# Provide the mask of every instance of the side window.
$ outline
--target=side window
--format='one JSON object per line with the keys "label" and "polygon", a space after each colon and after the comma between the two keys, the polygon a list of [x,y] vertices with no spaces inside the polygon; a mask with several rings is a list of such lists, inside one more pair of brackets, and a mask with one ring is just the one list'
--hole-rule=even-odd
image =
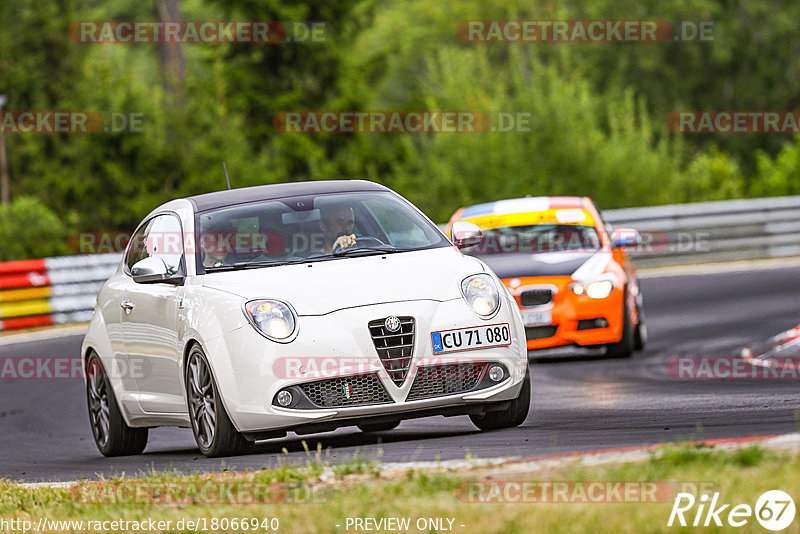
{"label": "side window", "polygon": [[129,271],[136,262],[151,256],[161,257],[167,267],[167,271],[170,276],[178,273],[181,269],[181,261],[183,253],[183,238],[179,219],[173,215],[160,215],[153,218],[132,237],[126,260]]}
{"label": "side window", "polygon": [[181,268],[181,260],[183,253],[183,243],[180,220],[174,215],[161,215],[154,218],[152,224],[148,229],[145,239],[147,246],[149,255],[161,257],[164,261],[167,267],[167,271],[170,276],[177,274]]}
{"label": "side window", "polygon": [[153,221],[152,219],[147,223],[140,227],[132,237],[126,254],[125,264],[129,273],[134,264],[148,256],[148,255],[145,245],[145,235],[148,229],[152,225]]}

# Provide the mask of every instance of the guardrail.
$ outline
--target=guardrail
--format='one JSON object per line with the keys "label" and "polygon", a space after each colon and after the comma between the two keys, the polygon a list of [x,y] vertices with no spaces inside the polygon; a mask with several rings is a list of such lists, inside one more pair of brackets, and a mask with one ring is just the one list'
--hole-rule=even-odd
{"label": "guardrail", "polygon": [[[639,230],[643,237],[643,243],[629,249],[634,263],[641,267],[746,259],[800,256],[800,196],[708,202],[610,210],[603,211],[603,218],[615,228],[630,227]],[[0,330],[56,324],[90,321],[99,287],[116,269],[122,256],[118,253],[108,253],[5,262],[0,263]]]}
{"label": "guardrail", "polygon": [[120,253],[83,255],[5,262],[0,263],[0,330],[56,324],[90,321],[100,285],[116,270],[120,260]]}
{"label": "guardrail", "polygon": [[749,259],[800,256],[800,196],[790,196],[724,201],[706,202],[610,210],[603,211],[603,218],[615,228],[630,227],[639,230],[643,237],[643,243],[630,249],[630,255],[636,265],[642,267]]}

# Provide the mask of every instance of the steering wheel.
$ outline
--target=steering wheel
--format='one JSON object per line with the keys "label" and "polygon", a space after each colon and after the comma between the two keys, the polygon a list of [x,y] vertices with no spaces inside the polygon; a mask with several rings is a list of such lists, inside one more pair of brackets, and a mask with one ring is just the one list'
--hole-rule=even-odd
{"label": "steering wheel", "polygon": [[[361,236],[356,238],[356,243],[354,247],[348,247],[351,248],[356,248],[360,246],[386,246],[386,243],[382,242],[381,240],[371,236]],[[336,243],[331,252],[336,252],[339,250],[343,250],[339,244],[340,243]]]}

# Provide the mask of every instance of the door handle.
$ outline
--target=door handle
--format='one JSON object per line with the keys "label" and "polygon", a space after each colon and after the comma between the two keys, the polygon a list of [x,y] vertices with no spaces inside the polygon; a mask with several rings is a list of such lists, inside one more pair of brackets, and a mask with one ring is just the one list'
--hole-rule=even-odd
{"label": "door handle", "polygon": [[127,300],[122,300],[124,301],[121,301],[120,305],[125,311],[129,313],[134,307],[134,305],[131,301]]}

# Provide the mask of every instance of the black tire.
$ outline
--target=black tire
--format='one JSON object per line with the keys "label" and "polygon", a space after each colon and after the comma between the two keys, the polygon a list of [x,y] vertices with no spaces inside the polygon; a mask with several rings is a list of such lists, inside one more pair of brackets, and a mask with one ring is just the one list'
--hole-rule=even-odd
{"label": "black tire", "polygon": [[626,296],[624,300],[623,311],[623,330],[622,337],[619,342],[607,344],[606,356],[616,358],[627,358],[631,357],[635,350],[635,330],[631,322]]}
{"label": "black tire", "polygon": [[526,372],[522,387],[517,398],[511,401],[509,407],[501,411],[493,411],[478,415],[473,414],[469,416],[474,425],[483,430],[490,430],[515,427],[521,425],[527,417],[529,410],[531,398],[531,386],[530,371],[528,367]]}
{"label": "black tire", "polygon": [[86,362],[86,391],[90,425],[94,439],[98,449],[104,456],[109,457],[132,455],[140,454],[146,447],[148,436],[148,428],[134,428],[127,425],[122,415],[102,362],[96,353],[91,353]]}
{"label": "black tire", "polygon": [[194,345],[190,351],[187,361],[185,373],[185,382],[187,402],[192,429],[197,444],[202,453],[208,457],[219,457],[239,455],[247,452],[252,448],[253,442],[249,441],[233,425],[218,394],[218,389],[206,357],[199,345]]}
{"label": "black tire", "polygon": [[358,428],[363,432],[369,433],[372,432],[382,432],[391,430],[395,428],[400,424],[399,420],[395,421],[390,421],[381,423],[377,423],[357,425]]}

